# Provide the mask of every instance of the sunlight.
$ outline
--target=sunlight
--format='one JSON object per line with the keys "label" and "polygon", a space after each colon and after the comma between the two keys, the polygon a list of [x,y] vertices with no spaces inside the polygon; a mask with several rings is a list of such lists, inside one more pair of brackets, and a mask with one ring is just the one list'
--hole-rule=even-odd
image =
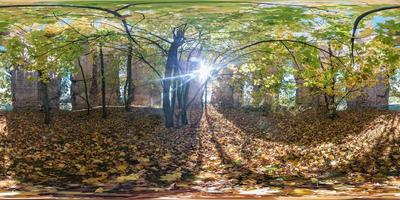
{"label": "sunlight", "polygon": [[0,192],[0,197],[10,196],[14,196],[19,195],[22,193],[20,192],[13,191],[11,192]]}
{"label": "sunlight", "polygon": [[203,62],[200,63],[199,73],[199,77],[201,80],[205,80],[206,79],[211,75],[213,68],[209,65]]}
{"label": "sunlight", "polygon": [[400,199],[400,29],[400,0],[295,0],[244,1],[238,0],[157,1],[51,0],[0,0],[0,121],[0,199],[109,199],[116,198],[139,199],[235,199],[239,200],[306,199]]}

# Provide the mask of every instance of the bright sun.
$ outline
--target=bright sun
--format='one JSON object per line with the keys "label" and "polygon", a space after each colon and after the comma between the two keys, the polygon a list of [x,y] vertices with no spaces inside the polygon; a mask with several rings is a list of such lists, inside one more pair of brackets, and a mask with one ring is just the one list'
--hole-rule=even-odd
{"label": "bright sun", "polygon": [[201,62],[199,70],[199,77],[201,80],[205,80],[206,79],[210,76],[212,71],[212,67],[208,65],[205,63]]}

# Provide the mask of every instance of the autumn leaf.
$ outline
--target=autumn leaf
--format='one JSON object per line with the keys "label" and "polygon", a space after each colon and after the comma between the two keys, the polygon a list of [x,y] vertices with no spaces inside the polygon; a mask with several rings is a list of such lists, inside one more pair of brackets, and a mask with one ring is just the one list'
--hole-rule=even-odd
{"label": "autumn leaf", "polygon": [[180,171],[179,167],[178,169],[177,169],[173,172],[172,173],[161,176],[160,179],[161,181],[172,182],[179,180],[181,178],[182,174]]}
{"label": "autumn leaf", "polygon": [[107,178],[105,177],[100,177],[96,178],[92,178],[84,179],[82,182],[86,184],[93,185],[98,185],[102,183],[102,181],[103,181]]}
{"label": "autumn leaf", "polygon": [[128,166],[126,163],[124,163],[117,165],[116,168],[118,171],[123,172],[127,170]]}
{"label": "autumn leaf", "polygon": [[169,153],[167,153],[163,156],[163,160],[166,160],[167,161],[171,159],[172,157],[173,156]]}
{"label": "autumn leaf", "polygon": [[305,189],[297,188],[293,190],[293,194],[296,195],[309,195],[313,194],[313,191],[309,189]]}
{"label": "autumn leaf", "polygon": [[117,177],[116,181],[119,183],[122,183],[130,181],[135,181],[139,179],[140,177],[140,175],[138,174],[132,174],[125,176],[121,176]]}
{"label": "autumn leaf", "polygon": [[96,193],[103,193],[105,191],[104,188],[100,187],[96,189],[95,192]]}

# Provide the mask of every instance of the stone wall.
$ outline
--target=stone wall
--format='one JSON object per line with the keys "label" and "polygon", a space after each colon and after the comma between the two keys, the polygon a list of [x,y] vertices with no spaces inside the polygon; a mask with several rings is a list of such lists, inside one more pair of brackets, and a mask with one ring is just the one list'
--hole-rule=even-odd
{"label": "stone wall", "polygon": [[[159,77],[149,78],[154,72],[146,65],[143,63],[137,62],[133,64],[132,74],[133,82],[135,86],[134,92],[133,103],[132,101],[133,106],[154,107],[161,107],[161,95],[162,91],[161,84]],[[151,80],[155,78],[157,80]]]}
{"label": "stone wall", "polygon": [[[94,54],[90,54],[79,57],[80,62],[82,66],[85,77],[88,93],[90,106],[92,107],[101,106],[102,102],[101,91],[101,78],[100,59],[98,55]],[[111,55],[112,51],[109,49],[104,49],[105,78],[106,86],[106,105],[122,105],[120,97],[120,91],[119,74],[118,67],[112,65],[118,65],[118,57]],[[77,73],[73,74],[71,77],[71,92],[72,108],[75,110],[86,109],[85,86],[83,76],[80,68]],[[76,64],[79,69],[78,62],[77,60]]]}
{"label": "stone wall", "polygon": [[378,80],[375,86],[371,87],[366,87],[361,93],[361,94],[352,99],[347,102],[348,109],[376,108],[387,108],[389,103],[389,93],[390,89],[389,85],[389,81],[388,79],[381,76],[382,77],[378,77]]}
{"label": "stone wall", "polygon": [[[17,110],[37,110],[41,109],[42,102],[41,101],[41,96],[38,79],[38,73],[32,72],[24,71],[20,69],[12,70],[11,85],[13,105],[13,108]],[[59,108],[59,102],[61,94],[60,88],[61,84],[61,79],[57,77],[53,77],[48,84],[49,104],[50,108],[57,109]]]}
{"label": "stone wall", "polygon": [[296,92],[296,105],[300,106],[304,108],[318,108],[324,105],[325,105],[325,103],[324,98],[320,95],[316,94],[316,92],[313,88],[307,87],[304,86],[304,82],[302,79],[298,78],[296,78],[296,87],[297,85]]}
{"label": "stone wall", "polygon": [[239,107],[242,103],[242,101],[243,97],[242,92],[237,89],[234,88],[230,83],[230,82],[232,78],[232,70],[226,68],[222,70],[221,70],[220,74],[212,84],[212,90],[211,103],[219,106],[228,107]]}

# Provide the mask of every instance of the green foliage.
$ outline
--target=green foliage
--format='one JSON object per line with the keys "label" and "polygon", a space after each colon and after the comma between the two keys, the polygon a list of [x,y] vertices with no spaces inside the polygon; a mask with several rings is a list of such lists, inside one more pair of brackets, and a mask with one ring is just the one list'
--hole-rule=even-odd
{"label": "green foliage", "polygon": [[[395,35],[399,32],[399,13],[390,11],[381,14],[388,19],[374,25],[374,16],[368,17],[365,23],[361,24],[355,49],[356,53],[354,66],[349,55],[352,22],[358,14],[374,7],[347,7],[341,6],[333,7],[321,6],[317,8],[297,6],[287,6],[256,4],[246,4],[210,3],[206,1],[198,4],[187,3],[177,4],[140,5],[120,11],[131,26],[131,33],[139,45],[134,44],[135,59],[139,60],[145,58],[153,68],[146,66],[141,68],[141,76],[146,77],[136,80],[135,85],[141,85],[151,82],[159,85],[158,76],[154,71],[161,73],[166,60],[165,51],[169,46],[172,39],[172,29],[183,24],[188,24],[186,43],[180,50],[182,60],[189,57],[190,49],[202,47],[203,58],[217,69],[231,65],[239,69],[233,70],[234,78],[231,84],[239,90],[246,82],[254,89],[251,93],[253,104],[273,103],[293,106],[296,88],[313,88],[311,95],[330,97],[335,106],[351,96],[349,91],[358,91],[365,87],[374,85],[377,76],[392,75],[399,65],[399,48],[395,47],[399,40]],[[99,45],[112,49],[112,54],[119,58],[112,63],[113,69],[110,73],[118,73],[124,64],[119,61],[126,57],[126,46],[130,44],[120,20],[106,16],[101,16],[95,11],[89,15],[85,15],[88,10],[67,8],[43,8],[33,9],[13,9],[1,14],[1,18],[7,20],[0,24],[0,28],[7,27],[10,33],[7,37],[3,37],[4,43],[8,50],[4,58],[15,68],[19,67],[31,71],[41,71],[47,74],[64,75],[69,71],[77,73],[75,63],[76,59],[85,52],[97,52]],[[233,51],[252,42],[269,39],[286,41],[267,42],[239,51]],[[108,2],[104,4],[91,1],[91,5],[100,5],[106,7],[121,7],[124,2]],[[22,14],[35,20],[19,19],[10,11]],[[78,4],[87,5],[83,2],[73,2]],[[289,82],[286,77],[292,77]]]}
{"label": "green foliage", "polygon": [[11,103],[11,75],[7,72],[5,68],[2,68],[2,66],[0,66],[0,108],[3,106],[10,105]]}
{"label": "green foliage", "polygon": [[[253,80],[258,89],[253,91],[255,97],[275,96],[285,91],[293,91],[297,88],[303,87],[312,89],[311,96],[326,96],[330,102],[325,102],[334,110],[345,100],[359,94],[363,88],[376,85],[379,77],[392,76],[395,70],[399,68],[400,52],[398,46],[398,37],[394,37],[399,31],[399,20],[398,15],[391,16],[391,20],[378,24],[375,31],[370,25],[363,26],[360,34],[363,41],[356,43],[356,54],[354,66],[349,55],[352,20],[337,14],[324,13],[323,15],[319,14],[305,20],[303,30],[299,32],[287,30],[285,26],[274,26],[269,35],[276,35],[273,39],[294,40],[300,42],[285,41],[266,42],[254,47],[256,50],[235,75],[237,80]],[[294,76],[295,83],[287,84],[284,77],[290,75]],[[288,104],[281,101],[280,104]]]}

